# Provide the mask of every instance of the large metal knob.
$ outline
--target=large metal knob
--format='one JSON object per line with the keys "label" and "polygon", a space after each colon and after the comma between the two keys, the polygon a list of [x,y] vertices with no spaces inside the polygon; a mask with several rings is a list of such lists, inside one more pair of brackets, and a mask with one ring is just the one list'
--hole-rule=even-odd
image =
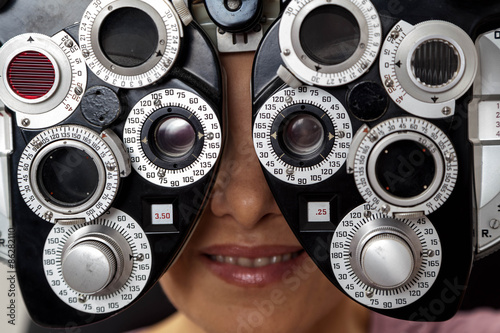
{"label": "large metal knob", "polygon": [[360,261],[362,273],[371,284],[380,288],[387,289],[395,288],[402,285],[407,282],[412,275],[415,265],[414,254],[412,249],[404,239],[396,235],[389,233],[382,233],[368,240],[362,249]]}
{"label": "large metal knob", "polygon": [[84,237],[68,248],[64,251],[62,259],[62,274],[66,283],[73,289],[81,293],[91,295],[110,292],[112,282],[116,280],[121,275],[123,268],[123,255],[118,244],[107,237],[94,236],[90,236]]}

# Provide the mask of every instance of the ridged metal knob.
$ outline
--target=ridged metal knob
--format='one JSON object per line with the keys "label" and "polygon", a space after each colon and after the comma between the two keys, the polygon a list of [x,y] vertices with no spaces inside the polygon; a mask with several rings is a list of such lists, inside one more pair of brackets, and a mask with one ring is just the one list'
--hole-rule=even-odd
{"label": "ridged metal knob", "polygon": [[65,281],[70,287],[79,292],[86,294],[96,294],[106,288],[115,276],[117,269],[117,263],[118,259],[109,246],[97,240],[84,240],[75,245],[71,248],[63,255],[62,264],[62,273]]}
{"label": "ridged metal knob", "polygon": [[413,251],[405,240],[398,236],[390,233],[384,233],[378,235],[367,241],[363,248],[360,259],[361,263],[362,273],[374,286],[386,289],[395,288],[405,283],[412,275],[415,265]]}

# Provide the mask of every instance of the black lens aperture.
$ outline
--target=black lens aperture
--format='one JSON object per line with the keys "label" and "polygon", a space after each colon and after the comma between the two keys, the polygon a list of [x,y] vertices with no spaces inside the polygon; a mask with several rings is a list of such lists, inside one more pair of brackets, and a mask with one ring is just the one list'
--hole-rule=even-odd
{"label": "black lens aperture", "polygon": [[436,167],[434,158],[427,148],[417,142],[410,140],[402,140],[391,143],[387,146],[378,157],[376,162],[375,169],[377,180],[384,190],[394,196],[402,198],[411,198],[419,195],[424,192],[431,185],[435,175]]}
{"label": "black lens aperture", "polygon": [[305,18],[300,28],[300,42],[303,49],[307,56],[320,64],[329,66],[339,64],[349,59],[356,50],[360,41],[360,28],[358,22],[351,12],[342,7],[334,5],[323,5],[310,12]]}
{"label": "black lens aperture", "polygon": [[99,43],[103,53],[112,62],[123,67],[135,67],[140,65],[147,61],[157,50],[159,39],[159,35],[154,21],[148,14],[136,8],[123,7],[115,10],[108,15],[103,21],[100,27],[99,34]]}
{"label": "black lens aperture", "polygon": [[71,147],[57,148],[44,157],[38,170],[37,181],[42,194],[48,202],[65,207],[76,207],[84,203],[91,198],[97,189],[99,182],[99,174],[96,166],[91,156],[79,149]]}

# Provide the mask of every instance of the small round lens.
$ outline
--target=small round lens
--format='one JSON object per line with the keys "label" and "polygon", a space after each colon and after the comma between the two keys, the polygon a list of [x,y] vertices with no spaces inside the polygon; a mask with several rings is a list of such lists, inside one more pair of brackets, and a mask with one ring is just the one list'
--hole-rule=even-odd
{"label": "small round lens", "polygon": [[99,31],[99,40],[100,46],[104,54],[109,60],[118,65],[124,67],[135,67],[140,65],[147,61],[156,51],[159,38],[158,31],[154,22],[150,16],[141,10],[134,8],[125,7],[117,9],[108,15],[103,21]]}
{"label": "small round lens", "polygon": [[401,140],[390,144],[385,148],[377,159],[375,169],[377,180],[382,187],[389,193],[397,197],[404,198],[409,198],[417,196],[426,191],[431,184],[435,176],[436,165],[433,157],[427,148],[417,142],[409,140]]}
{"label": "small round lens", "polygon": [[329,66],[339,64],[349,59],[356,50],[360,41],[360,28],[358,22],[351,12],[342,7],[334,5],[326,5],[316,8],[307,15],[301,26],[299,36],[302,47],[307,56],[320,64]]}
{"label": "small round lens", "polygon": [[63,207],[75,207],[80,205],[87,201],[95,192],[98,186],[99,180],[98,170],[92,158],[85,151],[70,147],[56,149],[49,153],[42,161],[38,170],[38,181],[39,187],[46,200]]}
{"label": "small round lens", "polygon": [[156,128],[154,137],[156,145],[160,152],[171,158],[176,158],[184,156],[191,151],[195,144],[196,138],[196,133],[191,123],[184,118],[175,116],[170,116],[161,121]]}
{"label": "small round lens", "polygon": [[323,146],[324,138],[324,131],[321,122],[314,116],[307,114],[300,114],[292,118],[285,124],[283,132],[283,141],[287,149],[292,153],[299,156],[306,156],[314,153]]}

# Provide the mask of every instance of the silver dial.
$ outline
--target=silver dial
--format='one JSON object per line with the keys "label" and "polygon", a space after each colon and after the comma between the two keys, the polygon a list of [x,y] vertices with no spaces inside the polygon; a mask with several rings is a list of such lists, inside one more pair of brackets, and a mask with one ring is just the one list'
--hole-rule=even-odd
{"label": "silver dial", "polygon": [[339,224],[334,234],[331,245],[331,262],[335,277],[346,293],[357,301],[365,305],[376,308],[399,308],[415,302],[428,291],[436,279],[441,263],[441,249],[439,237],[431,222],[424,216],[412,219],[395,219],[370,209],[368,203],[359,206],[350,212]]}
{"label": "silver dial", "polygon": [[390,32],[382,47],[380,62],[380,75],[386,89],[393,101],[403,109],[415,115],[426,118],[440,118],[453,115],[455,111],[455,100],[462,96],[472,85],[477,71],[478,63],[478,57],[472,41],[468,35],[456,25],[442,21],[426,21],[414,26],[404,21],[400,21]]}
{"label": "silver dial", "polygon": [[337,172],[342,166],[346,160],[352,138],[352,129],[349,117],[343,105],[333,95],[319,88],[304,86],[297,89],[289,88],[284,89],[272,95],[258,111],[253,128],[253,141],[260,163],[275,177],[290,184],[305,185],[317,183],[325,180]]}
{"label": "silver dial", "polygon": [[117,311],[133,301],[142,291],[148,280],[152,264],[150,244],[144,232],[138,223],[125,213],[113,208],[100,218],[96,220],[82,224],[70,225],[56,224],[49,234],[45,243],[43,260],[45,275],[54,293],[63,301],[70,306],[81,311],[89,313],[105,313]]}
{"label": "silver dial", "polygon": [[[18,35],[4,44],[0,50],[0,63],[3,67],[0,73],[0,95],[5,105],[17,113],[17,125],[22,128],[34,129],[50,127],[68,118],[78,106],[85,91],[87,82],[87,70],[79,46],[64,30],[51,37],[34,33]],[[38,75],[41,71],[45,75]]]}
{"label": "silver dial", "polygon": [[360,134],[363,138],[358,148],[350,153],[355,155],[354,162],[354,175],[357,187],[361,195],[373,208],[385,213],[405,213],[422,212],[426,215],[436,210],[447,200],[454,188],[456,182],[458,170],[458,163],[456,153],[449,139],[439,128],[427,121],[418,118],[408,117],[401,117],[387,120],[379,124],[370,130],[366,129]]}
{"label": "silver dial", "polygon": [[128,89],[137,88],[152,84],[164,76],[171,68],[178,54],[182,35],[182,27],[179,18],[170,1],[160,0],[94,0],[89,6],[81,21],[79,38],[82,51],[88,66],[100,79],[114,86]]}
{"label": "silver dial", "polygon": [[382,32],[381,23],[376,9],[370,1],[348,0],[340,0],[336,1],[324,0],[311,1],[307,0],[297,0],[289,3],[282,16],[279,31],[279,41],[282,58],[287,67],[298,79],[307,84],[332,87],[346,84],[355,80],[366,72],[376,59],[381,44]]}
{"label": "silver dial", "polygon": [[106,141],[108,137],[115,137],[112,132],[106,131],[100,134],[81,126],[71,125],[65,125],[52,128],[44,131],[31,140],[22,153],[18,167],[18,184],[21,195],[30,209],[41,218],[53,223],[59,220],[80,220],[89,221],[98,217],[106,211],[113,201],[119,186],[121,160],[128,160],[128,157],[117,155],[124,153],[115,151]]}

